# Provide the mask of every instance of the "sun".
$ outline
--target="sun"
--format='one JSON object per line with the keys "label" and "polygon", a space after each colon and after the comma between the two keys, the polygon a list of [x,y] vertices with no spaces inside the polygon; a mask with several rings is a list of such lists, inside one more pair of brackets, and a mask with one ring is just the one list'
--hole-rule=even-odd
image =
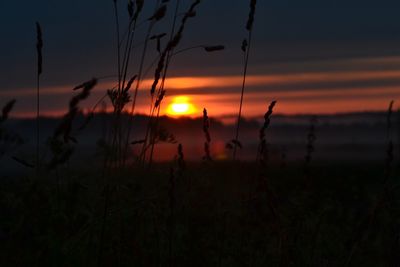
{"label": "sun", "polygon": [[185,103],[172,103],[171,105],[171,109],[174,113],[178,114],[182,114],[182,113],[184,114],[188,112],[190,107],[189,108],[189,104]]}
{"label": "sun", "polygon": [[169,105],[166,111],[168,115],[175,116],[190,115],[196,112],[196,109],[192,103],[190,103],[190,98],[185,96],[177,96],[179,97],[175,97]]}

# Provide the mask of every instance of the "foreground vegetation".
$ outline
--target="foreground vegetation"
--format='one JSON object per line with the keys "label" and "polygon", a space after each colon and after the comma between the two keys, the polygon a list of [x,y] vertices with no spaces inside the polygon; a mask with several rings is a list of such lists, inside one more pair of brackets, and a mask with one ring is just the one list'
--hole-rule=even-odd
{"label": "foreground vegetation", "polygon": [[[176,165],[160,164],[152,171],[129,169],[112,176],[108,187],[101,186],[99,174],[89,170],[76,172],[65,169],[44,175],[40,180],[23,177],[1,181],[0,206],[2,213],[0,224],[0,255],[1,266],[250,266],[397,266],[399,262],[399,239],[400,205],[398,181],[392,178],[385,187],[383,180],[382,164],[368,164],[364,162],[348,164],[323,162],[315,163],[308,176],[302,175],[304,164],[289,163],[285,166],[270,166],[268,172],[258,164],[224,162],[187,164],[183,170],[176,161]],[[104,201],[108,206],[106,215]]]}

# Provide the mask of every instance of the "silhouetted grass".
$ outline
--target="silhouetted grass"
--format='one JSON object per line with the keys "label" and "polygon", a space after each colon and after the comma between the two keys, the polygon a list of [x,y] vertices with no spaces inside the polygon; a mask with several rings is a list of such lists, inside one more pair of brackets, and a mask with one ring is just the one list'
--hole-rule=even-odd
{"label": "silhouetted grass", "polygon": [[[37,22],[37,76],[36,145],[35,164],[13,153],[15,148],[25,144],[20,137],[8,129],[7,121],[15,103],[12,99],[3,107],[0,119],[0,160],[7,156],[25,168],[36,168],[36,172],[10,177],[0,174],[0,266],[343,266],[398,266],[400,204],[398,180],[394,179],[400,170],[393,169],[395,158],[392,118],[394,101],[389,104],[386,128],[387,146],[382,148],[382,162],[332,162],[320,160],[316,156],[317,120],[312,118],[308,129],[304,133],[304,159],[300,162],[286,160],[286,150],[282,152],[284,163],[269,160],[269,145],[268,132],[276,101],[270,103],[257,139],[248,141],[258,144],[256,161],[237,161],[237,149],[243,147],[239,139],[256,4],[256,0],[250,0],[250,9],[246,26],[248,35],[241,47],[245,58],[238,116],[234,131],[235,137],[226,146],[233,151],[233,160],[219,160],[212,157],[209,112],[204,108],[201,123],[197,127],[202,139],[194,140],[201,147],[197,162],[188,162],[187,146],[159,123],[161,106],[167,95],[166,81],[173,56],[197,48],[210,52],[224,50],[223,45],[200,45],[177,50],[190,19],[196,16],[196,9],[202,1],[194,0],[185,13],[180,14],[181,0],[176,0],[169,39],[164,47],[161,41],[166,33],[153,33],[154,26],[167,16],[171,0],[155,1],[154,11],[148,16],[142,15],[145,0],[127,1],[128,22],[126,34],[122,34],[119,1],[113,0],[114,14],[116,22],[117,64],[118,80],[96,104],[79,127],[74,128],[83,103],[100,80],[94,78],[73,88],[76,93],[69,101],[68,110],[58,123],[40,155],[40,79],[42,72],[42,52],[43,44],[41,27]],[[151,39],[157,42],[156,51],[157,57],[153,84],[149,89],[150,111],[144,136],[132,141],[131,130],[139,127],[133,123],[138,91],[146,75],[145,66]],[[101,138],[97,143],[100,160],[94,156],[88,160],[75,152],[80,143],[79,133],[85,130],[95,116],[102,116],[103,130]],[[173,144],[177,147],[169,163],[152,162],[155,145],[162,142]],[[148,25],[143,37],[143,48],[141,54],[135,56],[134,49],[138,25]],[[99,114],[96,109],[106,98],[113,108],[110,116],[106,114],[106,103]],[[72,157],[84,162],[78,168],[72,168],[69,164]],[[138,74],[130,75],[130,67],[133,54]],[[143,147],[130,159],[128,154],[135,145]],[[147,162],[152,168],[142,168]]]}
{"label": "silhouetted grass", "polygon": [[37,74],[36,107],[36,119],[37,123],[36,128],[36,158],[35,163],[37,171],[38,171],[39,167],[39,150],[40,130],[40,126],[39,122],[40,116],[40,77],[42,73],[43,69],[43,61],[42,57],[43,41],[41,25],[37,21],[36,23],[36,30],[37,40],[36,44],[37,54]]}
{"label": "silhouetted grass", "polygon": [[240,100],[238,115],[237,119],[237,123],[233,145],[233,159],[236,160],[237,149],[240,143],[239,138],[241,118],[242,118],[242,111],[246,81],[248,69],[248,65],[250,56],[250,52],[252,43],[252,37],[254,20],[256,8],[256,0],[250,0],[250,7],[249,16],[248,20],[246,24],[246,28],[248,32],[248,37],[242,43],[242,50],[245,55],[244,59],[243,80],[241,89]]}
{"label": "silhouetted grass", "polygon": [[[124,265],[169,265],[171,260],[177,267],[201,261],[202,265],[240,266],[249,261],[255,266],[276,265],[283,260],[296,266],[309,266],[312,254],[316,266],[326,262],[334,266],[341,265],[348,252],[346,245],[347,239],[358,226],[357,219],[368,214],[368,206],[379,193],[376,178],[381,172],[380,165],[350,164],[314,164],[314,174],[318,179],[314,188],[318,191],[311,206],[301,205],[305,190],[301,175],[301,165],[290,165],[283,177],[278,166],[270,166],[268,176],[268,187],[259,188],[252,178],[258,175],[256,164],[250,163],[215,162],[212,167],[205,170],[202,165],[190,163],[187,167],[184,176],[177,175],[168,165],[156,164],[153,171],[130,170],[119,179],[121,204],[115,194],[109,194],[108,214],[103,235],[104,240],[101,261],[101,266],[114,266],[117,260],[116,249],[120,250]],[[98,188],[98,174],[94,171],[77,170],[70,178],[60,171],[60,209],[55,210],[57,199],[53,174],[47,175],[36,185],[19,178],[2,181],[1,206],[3,217],[1,224],[2,234],[1,251],[2,266],[30,266],[38,263],[42,266],[66,265],[71,266],[95,266],[102,233],[101,207],[98,203],[106,193]],[[396,223],[386,215],[399,216],[398,210],[382,210],[378,213],[369,235],[360,244],[360,252],[354,255],[355,265],[378,266],[393,259],[386,257],[388,239],[394,237],[388,226]],[[398,204],[399,198],[393,194],[391,205]],[[190,191],[186,180],[189,176],[191,180]],[[130,179],[131,171],[135,173],[135,180]],[[121,216],[122,230],[118,225]],[[241,243],[242,230],[245,237]]]}

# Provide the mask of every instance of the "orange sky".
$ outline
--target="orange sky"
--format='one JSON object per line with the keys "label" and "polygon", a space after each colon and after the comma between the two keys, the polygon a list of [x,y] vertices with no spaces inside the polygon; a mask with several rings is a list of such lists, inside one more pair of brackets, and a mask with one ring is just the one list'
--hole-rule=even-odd
{"label": "orange sky", "polygon": [[[272,71],[268,74],[249,75],[247,79],[246,90],[244,101],[243,114],[248,117],[260,116],[265,112],[270,101],[277,100],[276,112],[283,114],[294,114],[303,113],[325,114],[351,112],[385,110],[391,100],[400,99],[400,57],[388,57],[386,58],[354,59],[347,59],[334,65],[330,62],[321,62],[311,68],[308,63],[286,66],[287,71]],[[175,114],[174,109],[180,110],[179,114],[194,116],[201,116],[204,106],[208,109],[210,115],[215,117],[230,116],[237,112],[239,102],[242,77],[238,75],[225,75],[223,76],[186,76],[169,78],[166,83],[167,94],[162,105],[162,113],[171,115]],[[41,89],[42,100],[41,115],[59,115],[66,111],[68,100],[73,96],[72,85],[60,86],[54,86],[44,85]],[[17,98],[17,104],[13,116],[31,116],[35,109],[35,89],[18,89],[0,91],[0,105],[12,98]],[[149,78],[143,81],[138,97],[137,112],[147,114],[149,110],[149,89],[153,80]],[[101,80],[89,99],[85,103],[83,108],[88,109],[114,84],[108,80]],[[263,73],[259,66],[256,73]]]}

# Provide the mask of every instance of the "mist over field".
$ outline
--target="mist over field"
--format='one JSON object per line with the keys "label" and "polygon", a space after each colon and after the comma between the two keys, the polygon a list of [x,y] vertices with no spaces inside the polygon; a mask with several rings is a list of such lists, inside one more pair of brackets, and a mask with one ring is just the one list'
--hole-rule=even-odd
{"label": "mist over field", "polygon": [[[316,146],[314,159],[318,161],[356,162],[361,161],[373,161],[384,162],[386,154],[385,148],[387,144],[386,121],[386,112],[371,112],[369,113],[352,113],[337,115],[325,115],[319,116],[316,128]],[[284,161],[303,161],[306,153],[306,141],[312,115],[301,115],[293,116],[275,115],[271,123],[267,137],[270,148],[270,159],[273,164],[280,164]],[[190,161],[201,162],[204,155],[203,148],[204,138],[202,118],[177,118],[161,117],[160,126],[168,133],[174,135],[174,142],[160,142],[155,151],[154,160],[161,162],[172,162],[176,154],[176,143],[181,143],[184,148],[186,159]],[[84,131],[78,131],[76,136],[77,142],[75,154],[71,160],[77,164],[88,161],[95,156],[100,153],[99,142],[104,139],[108,123],[112,119],[110,114],[104,114],[98,113]],[[211,148],[212,157],[218,161],[229,160],[231,151],[225,147],[230,140],[234,125],[224,121],[228,118],[211,119],[210,126],[210,132],[212,137]],[[239,153],[242,160],[249,161],[255,160],[257,153],[259,133],[262,123],[261,118],[244,119],[242,126],[242,148]],[[34,139],[32,138],[35,127],[35,120],[29,119],[12,119],[7,122],[7,126],[20,135],[26,144],[24,148],[15,151],[14,155],[33,157],[29,152],[33,147]],[[46,142],[62,118],[41,118],[42,131],[41,148],[44,154],[47,149]],[[132,120],[136,126],[130,139],[133,141],[138,140],[145,134],[145,127],[149,118],[145,116],[137,116]],[[11,159],[7,159],[6,170],[20,170],[19,164]],[[138,145],[130,145],[131,154],[131,161],[138,155]],[[81,114],[75,124],[75,128],[79,128],[88,118]],[[394,137],[394,146],[398,147],[398,137]]]}

